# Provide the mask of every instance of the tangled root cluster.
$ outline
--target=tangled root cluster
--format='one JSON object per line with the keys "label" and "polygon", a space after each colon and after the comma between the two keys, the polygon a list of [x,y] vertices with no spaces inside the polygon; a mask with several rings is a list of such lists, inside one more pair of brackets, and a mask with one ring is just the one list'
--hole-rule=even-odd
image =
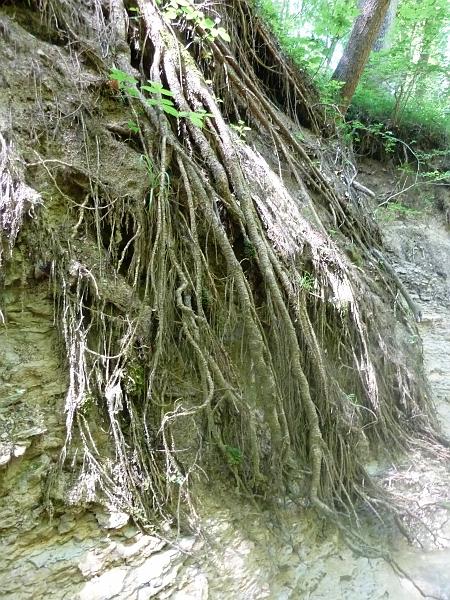
{"label": "tangled root cluster", "polygon": [[[66,174],[77,180],[76,194],[67,191],[56,172],[62,165],[43,153],[29,168],[41,170],[72,207],[70,232],[46,231],[46,246],[52,265],[69,368],[66,454],[74,446],[82,448],[83,461],[73,497],[91,500],[100,493],[142,522],[191,504],[188,485],[194,474],[205,470],[212,476],[226,468],[243,491],[261,496],[282,494],[288,480],[300,480],[300,492],[323,514],[333,518],[340,512],[350,514],[359,501],[385,506],[386,498],[367,476],[362,463],[369,449],[403,450],[418,440],[428,444],[434,439],[429,400],[418,377],[410,371],[396,342],[394,318],[389,312],[396,285],[373,259],[370,248],[379,243],[379,233],[367,218],[346,177],[349,161],[340,147],[317,142],[317,135],[330,133],[308,78],[287,60],[247,0],[238,0],[222,8],[194,5],[226,29],[230,38],[210,35],[199,22],[184,19],[181,11],[169,19],[164,5],[152,0],[126,1],[42,0],[38,6],[47,27],[96,73],[103,87],[101,101],[129,115],[131,128],[115,123],[108,132],[141,157],[140,182],[131,183],[129,193],[120,194],[104,181],[98,140],[84,96],[74,123],[85,139],[82,165],[63,164]],[[177,112],[203,115],[204,126],[161,110],[163,96],[151,104],[143,86],[148,80],[168,91]],[[108,74],[113,67],[137,83],[127,94]],[[251,128],[252,145],[244,138],[242,123]],[[350,246],[358,264],[353,264],[342,248]],[[408,319],[406,308],[399,307],[399,318]]]}

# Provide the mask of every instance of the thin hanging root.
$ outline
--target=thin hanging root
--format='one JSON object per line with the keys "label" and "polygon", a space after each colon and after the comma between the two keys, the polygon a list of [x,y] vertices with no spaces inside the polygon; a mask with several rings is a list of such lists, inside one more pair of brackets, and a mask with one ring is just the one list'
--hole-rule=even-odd
{"label": "thin hanging root", "polygon": [[37,192],[25,184],[21,166],[12,143],[8,143],[0,131],[0,268],[2,265],[2,255],[4,250],[4,246],[8,245],[11,252],[22,224],[23,218],[27,213],[33,215],[36,207],[42,204],[42,198]]}

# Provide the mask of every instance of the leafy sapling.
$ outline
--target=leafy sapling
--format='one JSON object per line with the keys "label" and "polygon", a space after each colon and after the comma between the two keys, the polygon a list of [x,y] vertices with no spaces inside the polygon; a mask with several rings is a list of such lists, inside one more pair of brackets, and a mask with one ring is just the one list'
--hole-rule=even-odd
{"label": "leafy sapling", "polygon": [[[126,96],[134,97],[138,97],[140,93],[145,92],[151,95],[145,100],[148,105],[161,109],[164,113],[177,118],[185,118],[190,120],[192,124],[200,128],[204,127],[204,122],[207,117],[212,117],[214,116],[203,109],[195,111],[179,111],[176,107],[171,99],[174,95],[171,91],[166,89],[158,82],[149,81],[138,88],[138,81],[131,75],[119,69],[112,68],[110,72],[110,80],[117,82],[119,90]],[[131,131],[137,133],[139,130],[138,126],[133,121],[129,121],[128,125]]]}

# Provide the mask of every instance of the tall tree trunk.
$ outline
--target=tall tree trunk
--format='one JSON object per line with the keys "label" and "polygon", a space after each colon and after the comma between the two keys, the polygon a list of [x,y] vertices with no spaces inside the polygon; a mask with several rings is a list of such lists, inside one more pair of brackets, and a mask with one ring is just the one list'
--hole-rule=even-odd
{"label": "tall tree trunk", "polygon": [[344,84],[341,89],[341,108],[346,111],[355,91],[370,54],[371,50],[378,35],[382,24],[387,13],[390,4],[390,0],[363,0],[361,7],[361,13],[356,19],[351,32],[349,40],[342,57],[333,75],[333,79],[340,81]]}
{"label": "tall tree trunk", "polygon": [[380,30],[373,46],[373,50],[377,52],[381,50],[384,50],[390,47],[390,34],[394,22],[399,0],[391,0],[387,11],[382,24]]}

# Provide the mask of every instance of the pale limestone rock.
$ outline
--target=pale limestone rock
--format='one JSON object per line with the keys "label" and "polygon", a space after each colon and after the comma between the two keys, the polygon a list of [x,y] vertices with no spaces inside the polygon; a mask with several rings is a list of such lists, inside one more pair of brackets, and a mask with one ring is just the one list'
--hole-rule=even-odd
{"label": "pale limestone rock", "polygon": [[111,511],[105,512],[97,512],[96,515],[97,520],[100,526],[106,529],[120,529],[125,526],[128,522],[130,517],[127,513],[112,509]]}
{"label": "pale limestone rock", "polygon": [[75,596],[76,600],[109,600],[121,593],[127,573],[127,569],[123,567],[117,567],[102,574],[101,576],[95,577],[88,581],[81,591]]}
{"label": "pale limestone rock", "polygon": [[6,446],[2,445],[4,446],[0,446],[0,467],[5,465],[11,460],[12,454],[10,447]]}
{"label": "pale limestone rock", "polygon": [[155,536],[149,536],[138,533],[135,538],[136,540],[134,543],[130,544],[117,543],[114,552],[115,555],[118,560],[128,560],[133,557],[138,556],[143,557],[147,557],[163,548],[166,544],[166,542]]}
{"label": "pale limestone rock", "polygon": [[100,573],[104,568],[105,562],[105,558],[104,553],[100,553],[97,549],[89,551],[78,563],[78,567],[84,577],[88,579]]}
{"label": "pale limestone rock", "polygon": [[14,446],[13,453],[14,457],[18,458],[19,457],[23,455],[29,447],[31,443],[32,442],[23,442],[22,444],[18,444]]}
{"label": "pale limestone rock", "polygon": [[191,580],[191,583],[174,592],[170,596],[170,600],[208,600],[209,596],[209,591],[208,580],[205,574],[198,569],[190,568],[186,569],[186,577]]}

